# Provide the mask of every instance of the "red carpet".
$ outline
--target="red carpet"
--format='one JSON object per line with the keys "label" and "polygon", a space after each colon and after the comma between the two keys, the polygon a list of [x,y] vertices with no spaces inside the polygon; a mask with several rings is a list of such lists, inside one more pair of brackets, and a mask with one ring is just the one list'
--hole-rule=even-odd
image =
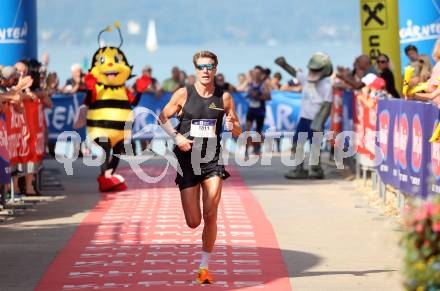
{"label": "red carpet", "polygon": [[[162,181],[156,184],[148,184],[139,180],[129,168],[120,171],[128,180],[129,190],[121,193],[104,194],[100,201],[79,226],[69,242],[54,260],[36,288],[41,291],[64,290],[190,290],[202,288],[213,290],[291,290],[286,269],[272,227],[258,203],[250,192],[236,169],[228,168],[232,176],[224,183],[219,214],[219,225],[216,246],[209,266],[215,277],[215,284],[208,286],[198,286],[194,281],[200,258],[202,225],[194,230],[186,226],[180,202],[179,192],[174,183],[175,174],[170,171]],[[163,170],[156,167],[143,168],[151,175],[158,174]]]}

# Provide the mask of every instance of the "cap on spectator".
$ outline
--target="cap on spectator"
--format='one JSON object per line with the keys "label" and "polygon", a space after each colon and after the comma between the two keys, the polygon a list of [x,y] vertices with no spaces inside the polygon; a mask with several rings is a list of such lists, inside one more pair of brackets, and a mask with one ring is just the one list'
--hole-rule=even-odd
{"label": "cap on spectator", "polygon": [[6,80],[8,80],[19,75],[17,69],[15,67],[11,66],[6,66],[1,69],[1,77]]}
{"label": "cap on spectator", "polygon": [[142,71],[152,71],[152,67],[148,65],[144,65],[146,66],[143,66]]}
{"label": "cap on spectator", "polygon": [[373,73],[369,73],[361,79],[362,83],[366,84],[365,85],[375,89],[379,90],[385,87],[386,83],[384,79],[380,77]]}
{"label": "cap on spectator", "polygon": [[379,77],[375,79],[370,85],[370,87],[375,88],[373,89],[379,90],[383,89],[386,85],[386,81],[383,78]]}
{"label": "cap on spectator", "polygon": [[361,80],[361,82],[368,86],[375,81],[378,77],[376,74],[372,73],[368,73],[368,74],[364,76]]}
{"label": "cap on spectator", "polygon": [[80,70],[82,70],[82,68],[80,64],[76,63],[74,63],[71,67],[71,72],[73,72],[79,69]]}
{"label": "cap on spectator", "polygon": [[318,52],[313,55],[309,61],[307,66],[309,70],[311,70],[309,73],[308,80],[312,82],[318,81],[319,80],[325,77],[328,77],[332,75],[333,71],[333,67],[330,59],[329,56],[323,53],[319,52]]}

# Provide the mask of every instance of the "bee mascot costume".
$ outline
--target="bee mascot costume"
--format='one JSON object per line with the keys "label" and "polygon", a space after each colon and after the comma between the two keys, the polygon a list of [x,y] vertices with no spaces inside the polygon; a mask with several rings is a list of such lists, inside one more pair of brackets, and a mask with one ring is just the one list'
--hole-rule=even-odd
{"label": "bee mascot costume", "polygon": [[[124,141],[130,142],[131,136],[131,127],[133,120],[132,107],[137,105],[143,91],[150,85],[151,81],[148,77],[139,78],[136,82],[135,90],[134,94],[125,86],[128,79],[133,78],[132,71],[133,66],[130,66],[124,54],[120,49],[122,45],[123,41],[119,23],[117,21],[114,26],[118,30],[120,41],[119,47],[107,46],[103,46],[98,49],[93,56],[91,63],[91,67],[85,77],[85,83],[88,90],[84,103],[87,108],[86,122],[87,126],[87,136],[88,140],[93,141],[101,147],[105,153],[105,159],[101,167],[101,172],[97,179],[99,184],[99,190],[103,192],[108,191],[122,191],[127,189],[124,178],[120,175],[114,174],[119,162],[119,155],[123,152],[124,146]],[[99,33],[98,40],[99,46],[101,42],[101,37],[104,32],[112,32],[112,28],[109,26]]]}

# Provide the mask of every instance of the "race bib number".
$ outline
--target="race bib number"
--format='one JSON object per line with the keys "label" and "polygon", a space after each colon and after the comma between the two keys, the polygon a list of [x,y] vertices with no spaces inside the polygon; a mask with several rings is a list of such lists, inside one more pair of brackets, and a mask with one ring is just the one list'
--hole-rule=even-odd
{"label": "race bib number", "polygon": [[249,107],[252,108],[259,108],[261,105],[261,101],[253,99],[251,99],[249,103]]}
{"label": "race bib number", "polygon": [[193,119],[191,121],[190,136],[194,137],[205,138],[209,138],[216,137],[216,119]]}

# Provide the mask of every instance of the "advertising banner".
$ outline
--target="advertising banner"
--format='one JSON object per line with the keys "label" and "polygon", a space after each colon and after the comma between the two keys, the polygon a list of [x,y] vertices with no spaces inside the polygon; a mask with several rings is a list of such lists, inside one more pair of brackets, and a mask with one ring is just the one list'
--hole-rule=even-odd
{"label": "advertising banner", "polygon": [[420,0],[416,1],[408,0],[399,0],[399,16],[400,28],[399,32],[400,38],[400,51],[402,60],[401,64],[402,70],[409,62],[405,54],[404,50],[407,45],[414,45],[418,48],[419,54],[426,54],[431,57],[432,51],[436,41],[440,36],[440,0]]}
{"label": "advertising banner", "polygon": [[431,146],[429,139],[433,131],[434,124],[438,117],[438,109],[432,104],[422,102],[399,100],[380,100],[378,104],[378,113],[377,130],[380,131],[379,138],[379,147],[384,158],[382,163],[378,167],[379,174],[383,182],[387,184],[391,184],[405,193],[422,197],[426,197],[429,192],[429,183],[431,175]]}
{"label": "advertising banner", "polygon": [[0,64],[5,65],[12,65],[22,58],[37,58],[37,24],[36,17],[37,13],[36,8],[36,0],[8,0],[6,1],[1,1],[0,18]]}
{"label": "advertising banner", "polygon": [[[361,0],[360,3],[361,25],[362,43],[362,49],[363,53],[369,56],[374,64],[379,54],[383,53],[389,56],[394,69],[394,75],[396,79],[396,88],[401,88],[401,82],[399,76],[401,76],[400,67],[400,53],[399,30],[398,7],[398,2],[403,2],[396,0]],[[407,0],[407,2],[412,2],[412,8],[415,9],[420,6],[413,1]]]}

